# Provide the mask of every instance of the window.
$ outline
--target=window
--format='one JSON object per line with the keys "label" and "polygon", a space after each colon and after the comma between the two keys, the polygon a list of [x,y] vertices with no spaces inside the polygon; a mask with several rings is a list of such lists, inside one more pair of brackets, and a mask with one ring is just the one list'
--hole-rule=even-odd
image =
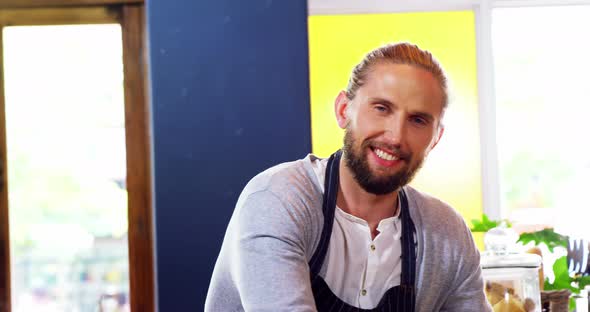
{"label": "window", "polygon": [[590,6],[562,6],[554,7],[499,8],[493,10],[493,42],[495,73],[498,154],[501,197],[504,216],[523,224],[543,224],[555,227],[558,232],[578,237],[590,238],[585,222],[590,218],[590,206],[585,199],[585,187],[590,179],[590,147],[585,129],[590,113],[590,104],[586,91],[590,82],[590,58],[590,43],[586,39],[590,33]]}
{"label": "window", "polygon": [[154,281],[151,228],[151,190],[148,112],[144,91],[143,4],[120,0],[120,4],[107,7],[96,5],[85,7],[62,7],[59,1],[46,1],[40,5],[57,7],[40,7],[34,3],[22,5],[17,2],[0,5],[0,49],[2,57],[0,99],[0,140],[2,147],[2,185],[0,195],[0,271],[0,311],[97,311],[154,311]]}
{"label": "window", "polygon": [[123,312],[129,309],[129,274],[127,236],[127,201],[125,159],[125,132],[121,32],[120,24],[97,25],[23,26],[4,27],[5,106],[8,165],[8,186],[10,223],[12,300],[13,311],[38,311],[52,307],[56,310],[92,311],[100,298],[118,296],[117,308]]}

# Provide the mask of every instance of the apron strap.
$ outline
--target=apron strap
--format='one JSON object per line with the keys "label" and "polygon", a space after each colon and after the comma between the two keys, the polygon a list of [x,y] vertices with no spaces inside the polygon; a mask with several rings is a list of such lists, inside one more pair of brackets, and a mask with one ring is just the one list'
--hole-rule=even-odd
{"label": "apron strap", "polygon": [[318,275],[320,271],[326,254],[328,249],[332,231],[337,195],[338,195],[339,177],[339,167],[342,151],[338,150],[329,158],[325,174],[323,204],[323,209],[324,223],[319,243],[309,263],[311,276],[314,277]]}
{"label": "apron strap", "polygon": [[401,238],[402,250],[402,261],[401,284],[407,287],[413,288],[415,284],[416,264],[416,244],[414,239],[415,227],[413,221],[411,220],[408,201],[404,189],[400,188],[398,195],[398,200],[400,200],[401,208],[400,214],[402,225],[402,234]]}

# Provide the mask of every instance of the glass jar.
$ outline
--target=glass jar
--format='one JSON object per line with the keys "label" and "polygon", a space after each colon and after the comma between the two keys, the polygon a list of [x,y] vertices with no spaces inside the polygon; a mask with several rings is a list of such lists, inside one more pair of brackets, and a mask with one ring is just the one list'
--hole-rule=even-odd
{"label": "glass jar", "polygon": [[541,312],[541,306],[538,271],[541,263],[541,259],[538,255],[528,254],[517,254],[495,255],[488,254],[482,257],[482,272],[485,283],[485,290],[487,298],[494,309],[494,312]]}
{"label": "glass jar", "polygon": [[487,250],[482,255],[481,261],[482,273],[485,283],[485,290],[487,298],[493,308],[494,312],[541,312],[541,306],[539,276],[539,271],[542,261],[541,257],[535,254],[520,253],[515,251],[515,243],[518,236],[504,225],[489,230],[484,239]]}

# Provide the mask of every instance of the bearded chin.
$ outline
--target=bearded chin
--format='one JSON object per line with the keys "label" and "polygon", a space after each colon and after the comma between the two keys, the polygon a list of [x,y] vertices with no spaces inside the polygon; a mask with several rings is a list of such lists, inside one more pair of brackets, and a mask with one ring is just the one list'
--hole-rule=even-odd
{"label": "bearded chin", "polygon": [[361,146],[357,152],[355,149],[355,140],[352,132],[348,128],[345,132],[343,152],[345,164],[351,171],[355,180],[366,192],[377,195],[382,195],[389,194],[408,184],[413,178],[421,166],[423,161],[421,160],[413,167],[406,166],[398,172],[392,175],[379,177],[373,174],[367,160],[367,154],[363,152],[367,146]]}

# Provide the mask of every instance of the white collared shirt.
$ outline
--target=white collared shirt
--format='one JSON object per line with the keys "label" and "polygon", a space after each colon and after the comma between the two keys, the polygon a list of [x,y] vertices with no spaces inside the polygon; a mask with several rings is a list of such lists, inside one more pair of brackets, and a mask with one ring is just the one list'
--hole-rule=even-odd
{"label": "white collared shirt", "polygon": [[[377,228],[379,233],[373,241],[368,223],[364,220],[347,213],[337,207],[328,250],[320,274],[335,295],[350,305],[365,309],[371,309],[376,307],[383,296],[389,289],[400,284],[401,270],[401,221],[399,217],[400,208],[398,203],[398,215],[381,220]],[[313,163],[317,178],[323,189],[326,160],[321,160]]]}

